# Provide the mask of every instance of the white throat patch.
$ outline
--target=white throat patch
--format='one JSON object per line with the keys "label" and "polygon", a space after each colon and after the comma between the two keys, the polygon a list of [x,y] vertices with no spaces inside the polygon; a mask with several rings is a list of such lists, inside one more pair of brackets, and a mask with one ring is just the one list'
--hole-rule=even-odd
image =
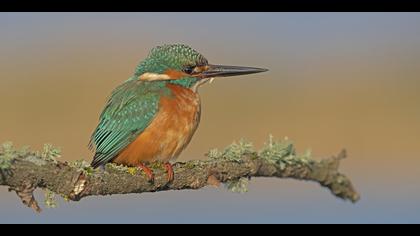
{"label": "white throat patch", "polygon": [[199,87],[204,84],[208,82],[211,83],[213,82],[214,78],[205,78],[203,79],[202,79],[195,83],[191,88],[192,91],[197,92],[198,88]]}

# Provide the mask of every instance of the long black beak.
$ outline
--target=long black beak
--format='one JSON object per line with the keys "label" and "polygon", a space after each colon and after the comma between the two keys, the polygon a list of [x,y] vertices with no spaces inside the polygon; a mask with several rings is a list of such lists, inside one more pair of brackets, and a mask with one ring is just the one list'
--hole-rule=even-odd
{"label": "long black beak", "polygon": [[208,64],[208,69],[200,73],[203,78],[220,77],[226,77],[230,76],[243,75],[257,73],[264,72],[268,71],[268,69],[249,67],[238,66],[218,65],[214,65]]}

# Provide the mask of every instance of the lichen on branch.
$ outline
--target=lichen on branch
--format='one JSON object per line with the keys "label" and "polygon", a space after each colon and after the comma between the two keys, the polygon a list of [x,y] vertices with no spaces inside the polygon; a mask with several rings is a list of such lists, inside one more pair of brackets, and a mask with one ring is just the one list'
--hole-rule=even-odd
{"label": "lichen on branch", "polygon": [[217,186],[222,182],[230,191],[243,193],[249,191],[247,186],[251,177],[272,177],[314,181],[329,189],[334,196],[355,202],[360,198],[358,194],[347,177],[338,172],[339,163],[346,155],[344,150],[337,155],[320,161],[312,159],[309,151],[298,155],[292,142],[286,138],[282,140],[276,140],[270,135],[269,139],[260,150],[256,150],[251,142],[242,139],[233,143],[222,150],[212,149],[206,154],[208,160],[193,160],[185,162],[178,162],[174,164],[175,179],[171,182],[167,182],[165,170],[161,163],[154,163],[150,165],[155,174],[155,182],[150,182],[147,177],[140,169],[112,164],[107,164],[104,169],[92,169],[84,159],[73,162],[58,161],[56,158],[61,156],[60,149],[56,148],[51,145],[45,145],[41,152],[34,152],[26,148],[16,150],[10,142],[3,144],[0,150],[0,185],[8,186],[20,196],[23,203],[37,211],[41,211],[32,193],[37,188],[45,189],[46,193],[45,203],[47,207],[55,207],[54,195],[62,196],[66,200],[78,201],[84,197],[104,195],[163,191],[167,190],[198,189],[208,185]]}

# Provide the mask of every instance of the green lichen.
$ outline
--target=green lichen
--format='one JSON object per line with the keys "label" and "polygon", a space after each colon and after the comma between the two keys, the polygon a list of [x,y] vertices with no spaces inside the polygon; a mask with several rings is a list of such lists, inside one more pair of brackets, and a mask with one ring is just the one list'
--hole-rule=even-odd
{"label": "green lichen", "polygon": [[45,198],[44,203],[47,208],[56,208],[58,206],[57,202],[55,198],[55,193],[47,189],[45,191]]}
{"label": "green lichen", "polygon": [[93,174],[95,170],[91,166],[90,164],[83,159],[82,159],[69,163],[69,167],[70,166],[74,168],[79,172],[83,172],[85,175],[89,176]]}
{"label": "green lichen", "polygon": [[309,149],[304,153],[299,155],[297,154],[292,141],[291,141],[286,137],[282,140],[274,140],[273,136],[270,134],[268,142],[265,143],[263,147],[259,152],[259,156],[264,159],[273,164],[279,165],[280,169],[283,170],[285,169],[287,165],[307,165],[312,162],[311,157],[311,150]]}
{"label": "green lichen", "polygon": [[[293,144],[293,142],[286,137],[281,140],[275,140],[273,136],[269,134],[269,139],[259,151],[255,153],[252,143],[246,141],[242,138],[239,142],[235,142],[225,148],[223,153],[216,149],[212,149],[206,154],[210,159],[217,160],[231,160],[240,162],[244,155],[249,155],[253,158],[260,158],[264,159],[270,163],[278,165],[281,170],[283,170],[288,166],[293,165],[297,167],[310,164],[314,160],[311,160],[311,151],[308,149],[305,153],[298,155]],[[248,191],[248,187],[249,179],[245,177],[233,180],[230,180],[225,183],[225,187],[231,191],[243,193]]]}
{"label": "green lichen", "polygon": [[255,153],[254,148],[252,143],[244,139],[240,139],[239,142],[234,141],[233,143],[228,146],[221,152],[217,149],[216,148],[212,149],[206,154],[209,158],[213,160],[217,160],[221,159],[234,161],[239,162],[241,162],[244,155]]}
{"label": "green lichen", "polygon": [[29,146],[24,146],[18,149],[15,148],[12,142],[4,142],[0,147],[0,170],[5,170],[10,168],[13,161],[14,160],[18,158],[22,158],[24,160],[29,161],[37,165],[41,166],[46,164],[46,161],[45,161],[38,157],[37,153],[31,151]]}
{"label": "green lichen", "polygon": [[255,151],[254,150],[252,143],[247,141],[241,138],[239,142],[233,142],[232,144],[225,148],[224,152],[223,152],[222,156],[226,159],[232,160],[240,162],[242,159],[243,155],[249,154]]}
{"label": "green lichen", "polygon": [[147,167],[149,167],[151,169],[164,169],[164,163],[160,161],[154,161],[150,163],[149,163]]}
{"label": "green lichen", "polygon": [[44,160],[36,156],[32,155],[29,155],[25,157],[24,160],[27,161],[31,162],[38,166],[42,166],[47,164],[48,163]]}
{"label": "green lichen", "polygon": [[30,150],[30,146],[26,146],[28,145],[24,146],[16,150],[16,152],[19,156],[23,157],[34,153]]}
{"label": "green lichen", "polygon": [[105,166],[106,169],[110,170],[114,170],[122,172],[128,172],[128,169],[129,167],[123,165],[119,165],[114,163],[107,163]]}
{"label": "green lichen", "polygon": [[127,171],[127,172],[133,176],[136,175],[138,168],[133,167],[129,167]]}
{"label": "green lichen", "polygon": [[89,167],[84,168],[84,173],[88,176],[92,175],[95,171],[93,167],[89,166]]}
{"label": "green lichen", "polygon": [[57,163],[56,157],[57,158],[61,157],[61,148],[55,147],[51,144],[47,143],[48,144],[44,144],[42,152],[40,153],[40,157],[45,160],[55,162],[53,163]]}
{"label": "green lichen", "polygon": [[[227,146],[221,154],[221,158],[228,160],[232,160],[237,162],[241,162],[244,155],[255,153],[255,151],[252,143],[242,138],[237,142],[234,141],[231,145]],[[243,193],[248,192],[248,186],[249,182],[248,178],[243,177],[241,178],[227,181],[224,185],[227,189],[233,192],[238,193]]]}
{"label": "green lichen", "polygon": [[230,180],[225,183],[224,186],[229,190],[236,193],[243,193],[248,192],[248,189],[249,179],[245,177],[240,178],[235,180]]}
{"label": "green lichen", "polygon": [[214,149],[210,149],[206,154],[206,156],[210,158],[211,159],[218,159],[222,157],[222,152],[221,152],[216,148],[212,148]]}
{"label": "green lichen", "polygon": [[192,169],[196,167],[196,163],[193,161],[189,161],[185,163],[184,167],[188,169]]}
{"label": "green lichen", "polygon": [[1,146],[1,148],[0,153],[4,155],[10,154],[15,152],[13,143],[10,141],[6,141],[8,142],[4,142]]}
{"label": "green lichen", "polygon": [[260,157],[265,159],[269,162],[275,164],[280,164],[280,162],[287,162],[288,159],[292,158],[295,154],[295,150],[293,144],[288,138],[284,138],[283,140],[274,140],[273,136],[271,134],[269,137],[268,143],[267,141],[259,152]]}
{"label": "green lichen", "polygon": [[61,196],[65,202],[70,202],[70,197],[66,195],[62,194],[61,195]]}
{"label": "green lichen", "polygon": [[0,150],[0,169],[1,171],[5,171],[8,170],[11,166],[13,161],[17,156],[15,149],[14,151],[13,143],[11,142],[6,142],[2,144]]}

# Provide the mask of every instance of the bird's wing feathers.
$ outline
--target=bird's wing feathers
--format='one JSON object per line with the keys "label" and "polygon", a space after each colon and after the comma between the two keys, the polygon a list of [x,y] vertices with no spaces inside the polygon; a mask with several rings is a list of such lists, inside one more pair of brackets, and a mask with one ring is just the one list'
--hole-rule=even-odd
{"label": "bird's wing feathers", "polygon": [[158,110],[158,104],[161,90],[155,85],[137,81],[130,81],[130,80],[115,89],[110,97],[106,106],[101,114],[99,124],[92,135],[90,142],[90,147],[95,147],[96,152],[92,162],[94,168],[107,163],[117,156],[120,151],[137,138],[138,135],[150,124]]}

